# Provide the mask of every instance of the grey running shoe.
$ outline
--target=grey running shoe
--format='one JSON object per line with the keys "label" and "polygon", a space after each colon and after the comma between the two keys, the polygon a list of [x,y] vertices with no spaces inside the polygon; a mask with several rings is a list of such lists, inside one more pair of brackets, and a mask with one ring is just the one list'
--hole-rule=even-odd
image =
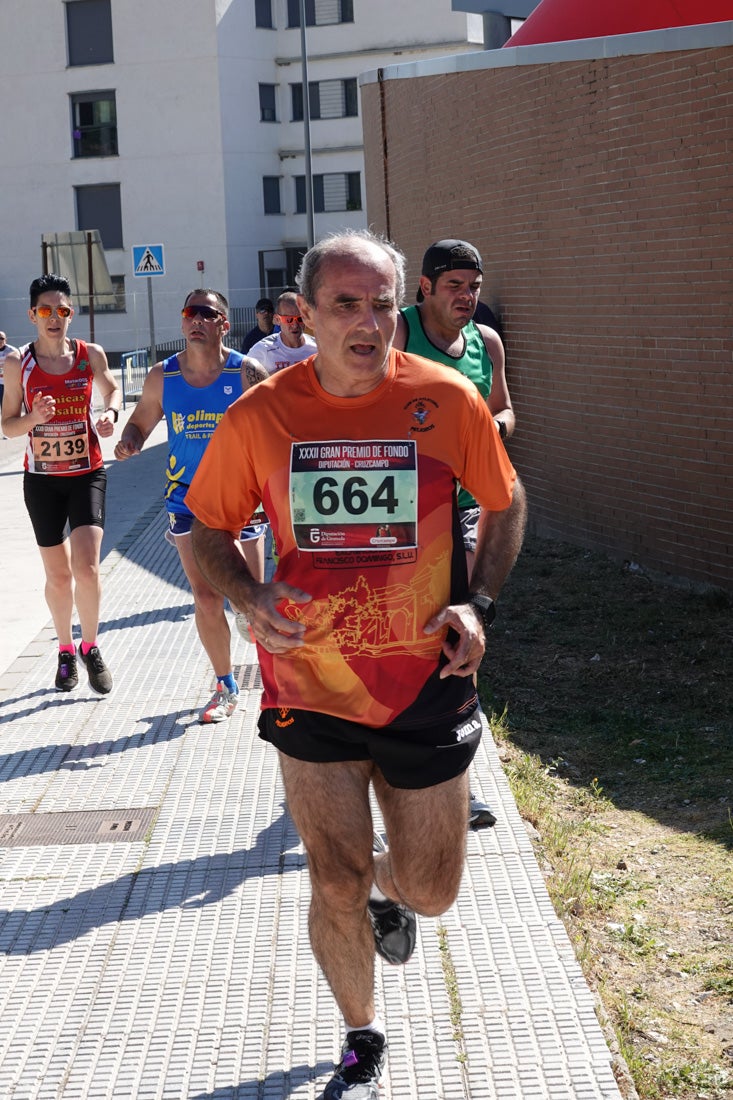
{"label": "grey running shoe", "polygon": [[58,666],[55,681],[55,686],[57,690],[66,692],[74,689],[78,684],[77,660],[75,654],[61,651],[58,655]]}
{"label": "grey running shoe", "polygon": [[237,707],[240,695],[236,692],[230,692],[222,682],[218,681],[215,693],[201,714],[201,722],[205,724],[221,722],[229,718]]}
{"label": "grey running shoe", "polygon": [[107,694],[112,690],[113,682],[112,677],[102,657],[98,647],[92,646],[85,656],[80,646],[79,653],[80,659],[87,669],[90,687],[98,694]]}
{"label": "grey running shoe", "polygon": [[[417,925],[415,914],[410,908],[388,899],[381,901],[369,899],[367,907],[374,936],[376,952],[392,965],[404,965],[413,954],[416,945]],[[379,835],[374,833],[373,849],[376,852],[385,852],[387,848]]]}
{"label": "grey running shoe", "polygon": [[236,628],[241,637],[247,642],[254,643],[255,639],[248,619],[245,613],[240,611],[234,611],[234,619]]}
{"label": "grey running shoe", "polygon": [[318,1100],[378,1100],[378,1082],[385,1062],[387,1046],[385,1038],[379,1033],[369,1030],[348,1031],[341,1053],[341,1060],[335,1068],[334,1074]]}
{"label": "grey running shoe", "polygon": [[404,965],[413,954],[416,943],[417,929],[415,913],[409,908],[387,899],[383,902],[372,900],[368,901],[368,913],[372,926],[377,952],[388,962],[393,965]]}
{"label": "grey running shoe", "polygon": [[468,824],[469,828],[476,830],[483,828],[493,827],[497,820],[487,803],[483,802],[471,792],[468,819]]}

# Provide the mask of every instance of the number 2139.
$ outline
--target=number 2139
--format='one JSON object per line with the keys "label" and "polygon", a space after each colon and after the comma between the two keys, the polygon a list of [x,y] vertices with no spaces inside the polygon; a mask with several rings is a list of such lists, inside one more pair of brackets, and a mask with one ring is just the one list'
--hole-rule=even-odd
{"label": "number 2139", "polygon": [[40,442],[40,457],[44,459],[67,457],[84,454],[86,450],[85,441],[83,438],[70,439],[53,441],[47,439]]}

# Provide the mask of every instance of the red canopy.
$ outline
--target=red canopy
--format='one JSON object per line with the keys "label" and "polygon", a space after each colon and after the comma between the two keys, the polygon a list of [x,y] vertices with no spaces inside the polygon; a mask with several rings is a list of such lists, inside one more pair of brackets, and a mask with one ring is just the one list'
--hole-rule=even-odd
{"label": "red canopy", "polygon": [[610,3],[585,0],[543,0],[504,46],[514,46],[607,36],[673,27],[695,25],[733,20],[733,0],[614,0]]}

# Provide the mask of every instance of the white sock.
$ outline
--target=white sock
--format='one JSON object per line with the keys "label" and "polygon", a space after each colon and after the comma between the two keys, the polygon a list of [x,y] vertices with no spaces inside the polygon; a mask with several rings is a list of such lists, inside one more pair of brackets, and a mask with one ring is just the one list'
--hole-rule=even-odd
{"label": "white sock", "polygon": [[370,900],[381,902],[389,900],[385,894],[381,891],[375,882],[374,882],[371,887],[369,896]]}
{"label": "white sock", "polygon": [[382,1020],[379,1016],[376,1016],[372,1022],[366,1025],[359,1027],[352,1027],[344,1020],[345,1029],[347,1033],[351,1031],[360,1031],[369,1030],[379,1034],[384,1038],[386,1035],[385,1026]]}

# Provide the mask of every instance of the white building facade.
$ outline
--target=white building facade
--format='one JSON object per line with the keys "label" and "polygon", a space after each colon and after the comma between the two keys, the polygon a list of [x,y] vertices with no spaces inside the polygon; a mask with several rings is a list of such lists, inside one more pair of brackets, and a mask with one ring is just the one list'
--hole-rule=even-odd
{"label": "white building facade", "polygon": [[[95,312],[95,337],[112,355],[149,343],[148,280],[133,275],[132,247],[163,244],[166,273],[151,280],[157,342],[179,336],[179,310],[186,292],[199,284],[225,290],[234,306],[252,306],[259,296],[291,283],[307,239],[300,0],[1,0],[0,13],[3,184],[0,217],[0,323],[11,343],[22,344],[33,336],[26,314],[28,285],[42,270],[42,236],[72,230],[99,229],[116,295]],[[451,0],[305,0],[315,237],[342,226],[365,226],[362,134],[357,75],[402,60],[415,60],[482,48],[482,17],[451,10]],[[76,317],[73,329],[85,338],[85,319]]]}

